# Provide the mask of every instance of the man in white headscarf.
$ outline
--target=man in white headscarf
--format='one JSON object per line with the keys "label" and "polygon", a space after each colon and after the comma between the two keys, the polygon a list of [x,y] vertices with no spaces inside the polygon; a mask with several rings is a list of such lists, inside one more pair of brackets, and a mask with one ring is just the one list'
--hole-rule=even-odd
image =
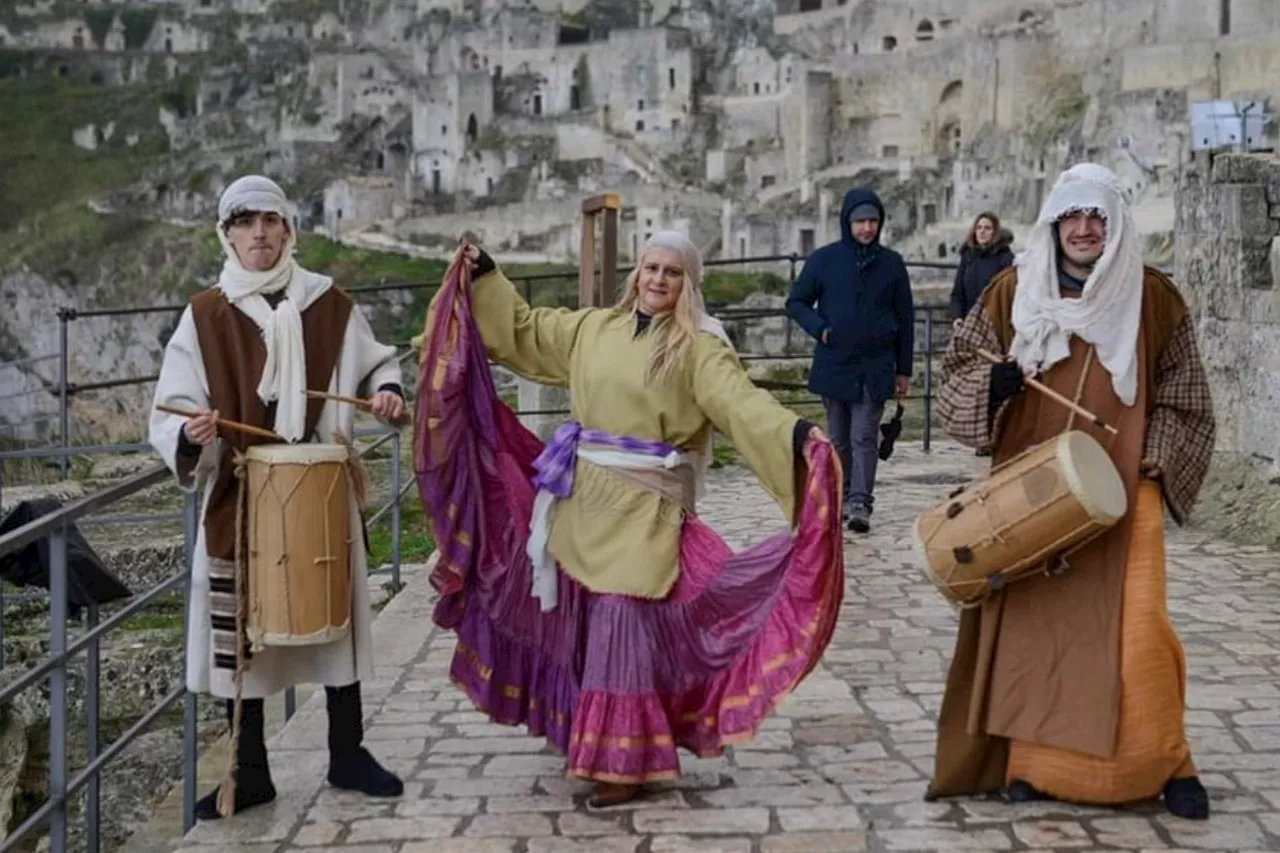
{"label": "man in white headscarf", "polygon": [[[1141,245],[1118,178],[1100,165],[1083,164],[1066,171],[1055,185],[1015,266],[999,274],[955,332],[944,359],[938,411],[949,434],[961,442],[992,453],[997,466],[1069,429],[1085,431],[1106,448],[1124,483],[1127,512],[1115,526],[1070,556],[1065,572],[1039,574],[1012,583],[963,613],[940,716],[936,766],[931,797],[1005,791],[1014,802],[1051,798],[1075,802],[1117,805],[1162,796],[1170,813],[1193,820],[1206,818],[1210,808],[1184,733],[1185,658],[1165,608],[1164,507],[1183,524],[1202,485],[1214,443],[1215,419],[1190,312],[1170,279],[1142,262]],[[1119,429],[1115,438],[1044,394],[1024,390],[1024,375],[1031,375]],[[1007,354],[1005,362],[992,365],[979,351]]]}
{"label": "man in white headscarf", "polygon": [[[193,561],[187,651],[187,688],[226,699],[236,749],[226,782],[197,803],[197,818],[213,819],[271,801],[275,796],[264,740],[263,698],[302,683],[325,684],[329,725],[329,784],[375,796],[399,796],[402,783],[364,749],[360,682],[373,676],[365,540],[357,535],[350,549],[352,609],[348,634],[323,645],[252,647],[235,614],[244,605],[247,565],[235,552],[248,531],[237,531],[239,487],[234,457],[266,439],[217,427],[219,417],[274,431],[290,443],[350,441],[355,413],[352,404],[306,397],[308,389],[353,397],[372,394],[371,409],[378,418],[398,426],[405,414],[400,367],[393,347],[380,344],[354,302],[327,277],[305,271],[296,263],[297,217],[280,186],[263,176],[244,176],[227,187],[220,200],[216,230],[226,255],[218,283],[192,297],[165,349],[154,403],[198,412],[193,418],[152,411],[148,437],[184,491],[199,491],[203,502]],[[361,510],[353,496],[350,511],[353,530],[362,530]]]}

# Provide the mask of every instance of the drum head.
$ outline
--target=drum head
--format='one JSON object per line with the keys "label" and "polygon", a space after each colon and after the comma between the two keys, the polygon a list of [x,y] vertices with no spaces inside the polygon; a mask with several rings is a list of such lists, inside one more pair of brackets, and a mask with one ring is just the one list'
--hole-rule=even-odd
{"label": "drum head", "polygon": [[1059,456],[1069,489],[1090,516],[1102,522],[1115,523],[1127,512],[1127,498],[1123,482],[1115,465],[1100,443],[1084,432],[1074,430],[1063,434],[1058,440]]}
{"label": "drum head", "polygon": [[301,442],[293,444],[283,444],[279,443],[256,445],[249,447],[245,454],[247,459],[275,464],[308,464],[328,462],[346,462],[350,456],[346,446],[334,444]]}

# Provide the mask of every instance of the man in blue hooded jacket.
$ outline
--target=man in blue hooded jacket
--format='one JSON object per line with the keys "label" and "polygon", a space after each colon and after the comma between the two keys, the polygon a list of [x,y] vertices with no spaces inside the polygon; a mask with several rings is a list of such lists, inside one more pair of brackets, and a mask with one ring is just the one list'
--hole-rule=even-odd
{"label": "man in blue hooded jacket", "polygon": [[875,192],[867,188],[855,188],[845,195],[842,206],[840,239],[817,249],[806,261],[786,303],[788,312],[817,342],[808,387],[825,401],[829,432],[844,469],[844,503],[849,530],[868,532],[874,500],[878,428],[886,400],[905,397],[913,370],[914,326],[913,301],[908,273],[901,255],[879,243],[885,208]]}

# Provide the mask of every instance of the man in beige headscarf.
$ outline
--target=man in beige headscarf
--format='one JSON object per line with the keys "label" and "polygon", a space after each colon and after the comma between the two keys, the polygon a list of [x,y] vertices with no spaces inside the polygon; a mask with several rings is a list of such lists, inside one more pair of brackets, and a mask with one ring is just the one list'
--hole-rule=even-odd
{"label": "man in beige headscarf", "polygon": [[[193,296],[166,348],[155,394],[155,403],[199,412],[190,419],[154,410],[148,438],[186,491],[202,491],[202,514],[193,557],[187,650],[188,689],[226,698],[235,744],[232,769],[223,785],[197,803],[197,818],[214,819],[271,801],[275,796],[265,745],[263,698],[299,684],[324,684],[329,721],[329,784],[375,796],[399,796],[402,782],[379,764],[363,746],[361,681],[373,677],[370,603],[364,579],[367,572],[364,539],[357,535],[350,547],[352,605],[349,633],[326,644],[252,648],[237,618],[237,591],[246,586],[244,561],[237,558],[238,491],[233,454],[265,440],[240,432],[218,430],[219,417],[278,432],[287,442],[330,442],[336,434],[352,437],[355,411],[351,404],[306,398],[307,389],[353,397],[372,392],[372,411],[387,423],[399,423],[405,415],[400,368],[394,348],[379,343],[359,309],[328,277],[306,271],[293,258],[297,235],[296,214],[280,187],[264,176],[247,176],[232,183],[221,196],[216,231],[226,256],[217,284]],[[353,529],[361,530],[360,510],[352,497],[350,515]]]}
{"label": "man in beige headscarf", "polygon": [[[1205,477],[1216,431],[1212,405],[1189,311],[1170,279],[1142,263],[1141,246],[1118,179],[1102,166],[1083,164],[1064,172],[1049,197],[1017,265],[999,274],[958,328],[944,357],[939,413],[950,435],[979,450],[990,450],[997,465],[1069,428],[1086,431],[1106,447],[1124,482],[1128,510],[1114,527],[1072,555],[1065,574],[1039,574],[1010,584],[962,616],[940,716],[937,755],[930,797],[1004,791],[1015,801],[1051,798],[1084,803],[1119,804],[1162,796],[1170,813],[1203,820],[1210,810],[1183,731],[1185,660],[1165,607],[1163,506],[1184,523]],[[1115,439],[1045,395],[1024,391],[1024,375],[1030,375],[1119,428]],[[978,351],[1011,354],[1004,363],[992,365]]]}

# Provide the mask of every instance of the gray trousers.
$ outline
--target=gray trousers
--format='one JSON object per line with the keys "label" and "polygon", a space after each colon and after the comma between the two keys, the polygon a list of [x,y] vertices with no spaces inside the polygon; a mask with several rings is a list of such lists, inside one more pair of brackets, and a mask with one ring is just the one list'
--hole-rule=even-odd
{"label": "gray trousers", "polygon": [[874,503],[874,488],[878,459],[879,424],[883,413],[884,404],[872,404],[865,395],[861,400],[853,403],[824,397],[823,401],[826,411],[829,437],[835,447],[843,469],[844,478],[843,487],[846,509],[863,506],[870,512]]}

